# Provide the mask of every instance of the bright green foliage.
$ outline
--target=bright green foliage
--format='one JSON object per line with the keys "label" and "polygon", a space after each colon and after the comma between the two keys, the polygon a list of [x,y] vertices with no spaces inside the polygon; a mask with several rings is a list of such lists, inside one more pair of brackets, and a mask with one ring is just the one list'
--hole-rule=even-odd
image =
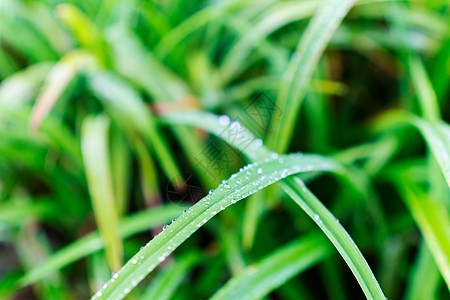
{"label": "bright green foliage", "polygon": [[362,299],[450,299],[450,5],[449,1],[259,0],[182,1],[114,0],[0,0],[0,299],[9,299],[159,299]]}

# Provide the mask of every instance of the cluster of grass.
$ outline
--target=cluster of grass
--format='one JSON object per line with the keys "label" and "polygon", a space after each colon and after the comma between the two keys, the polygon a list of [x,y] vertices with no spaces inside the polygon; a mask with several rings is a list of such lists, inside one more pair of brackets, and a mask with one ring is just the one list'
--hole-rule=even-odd
{"label": "cluster of grass", "polygon": [[450,3],[442,0],[409,2],[405,1],[304,0],[182,1],[107,0],[0,0],[0,298],[5,299],[165,299],[385,299],[450,299],[450,100]]}

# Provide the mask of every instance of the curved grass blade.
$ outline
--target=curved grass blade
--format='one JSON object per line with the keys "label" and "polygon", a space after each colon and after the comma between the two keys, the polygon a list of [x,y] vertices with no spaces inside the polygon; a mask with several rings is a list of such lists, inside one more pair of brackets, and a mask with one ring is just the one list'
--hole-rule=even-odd
{"label": "curved grass blade", "polygon": [[283,79],[277,98],[277,105],[281,110],[282,114],[273,114],[268,136],[268,147],[278,152],[285,152],[292,135],[298,113],[309,84],[311,80],[314,69],[318,64],[320,58],[327,44],[349,10],[353,5],[356,0],[331,0],[324,3],[308,25],[298,44],[296,51],[292,57],[286,70]]}
{"label": "curved grass blade", "polygon": [[96,63],[95,59],[89,52],[83,51],[75,50],[68,53],[57,63],[54,66],[47,76],[33,108],[30,119],[30,127],[33,132],[37,131],[40,125],[56,103],[69,84],[75,77],[79,71],[89,65],[95,65]]}
{"label": "curved grass blade", "polygon": [[243,300],[260,299],[299,273],[320,261],[329,255],[332,249],[326,239],[320,235],[314,234],[302,238],[283,247],[278,249],[256,264],[249,266],[238,275],[229,280],[210,300],[238,299]]}
{"label": "curved grass blade", "polygon": [[239,172],[234,174],[227,180],[223,180],[217,189],[210,191],[208,195],[186,211],[170,225],[153,239],[130,260],[125,265],[119,272],[115,273],[105,286],[94,295],[92,299],[122,299],[149,273],[164,260],[182,243],[207,222],[221,211],[240,200],[249,196],[265,187],[293,174],[304,172],[336,169],[340,166],[332,161],[316,156],[297,154],[291,154],[269,159],[242,167]]}
{"label": "curved grass blade", "polygon": [[46,75],[51,69],[53,64],[49,62],[42,62],[30,66],[23,70],[17,72],[3,80],[0,86],[0,105],[3,105],[11,107],[17,107],[33,99],[37,95],[40,86]]}
{"label": "curved grass blade", "polygon": [[[125,82],[118,77],[111,73],[103,72],[93,72],[88,75],[89,85],[94,94],[99,98],[117,123],[126,130],[128,130],[131,135],[137,132],[143,136],[154,152],[157,159],[165,173],[169,179],[178,178],[182,178],[181,174],[173,156],[168,147],[162,135],[158,129],[152,114],[146,107],[141,96],[131,87]],[[178,183],[174,182],[175,186]]]}
{"label": "curved grass blade", "polygon": [[295,1],[291,2],[283,2],[273,7],[260,17],[256,25],[247,32],[241,38],[226,55],[222,63],[221,77],[224,82],[228,82],[230,78],[233,78],[253,49],[255,48],[273,32],[288,24],[310,16],[316,11],[320,4],[320,1]]}
{"label": "curved grass blade", "polygon": [[[370,268],[356,245],[345,229],[341,226],[337,220],[332,214],[306,187],[300,177],[297,176],[292,178],[287,178],[280,183],[282,187],[292,198],[314,221],[324,232],[333,243],[352,271],[368,299],[386,299]],[[243,127],[237,122],[230,123],[229,116],[224,116],[218,117],[212,114],[192,111],[191,112],[175,113],[166,116],[168,122],[179,124],[184,124],[198,127],[215,134],[240,151],[251,160],[261,160],[267,157],[279,155],[277,153],[269,151],[266,147],[262,146],[262,141],[256,138],[247,130],[242,130]],[[236,140],[236,129],[239,130],[241,138]],[[241,143],[243,135],[245,140],[253,141],[248,143]],[[310,164],[309,168],[314,168]]]}
{"label": "curved grass blade", "polygon": [[111,171],[108,147],[108,136],[109,120],[104,116],[88,117],[84,120],[82,128],[82,151],[89,191],[91,197],[95,219],[102,237],[106,246],[106,257],[111,270],[115,270],[119,269],[123,258],[123,248],[122,241],[118,233],[118,209],[114,194],[113,180],[111,175]]}
{"label": "curved grass blade", "polygon": [[450,187],[450,132],[447,124],[441,122],[431,123],[408,112],[404,111],[391,111],[384,114],[376,120],[373,125],[373,129],[379,131],[383,131],[388,128],[392,128],[397,126],[410,125],[417,129],[424,138],[433,156],[437,162],[446,181],[448,186]]}
{"label": "curved grass blade", "polygon": [[167,268],[166,268],[153,279],[151,283],[142,297],[142,299],[151,300],[170,300],[173,294],[180,285],[190,270],[196,265],[200,263],[202,258],[203,258],[201,254],[197,252],[189,252],[189,253],[177,259]]}
{"label": "curved grass blade", "polygon": [[[60,250],[50,255],[48,259],[35,267],[25,274],[18,282],[22,285],[26,285],[34,283],[62,268],[80,259],[98,251],[104,248],[104,244],[98,232],[92,232]],[[140,212],[130,216],[125,217],[120,221],[118,229],[120,238],[125,239],[131,236],[145,231],[168,222],[173,218],[177,216],[183,211],[183,207],[172,205],[166,205],[153,208],[150,210]]]}
{"label": "curved grass blade", "polygon": [[392,181],[397,187],[412,215],[422,234],[427,245],[430,250],[439,269],[450,291],[450,220],[448,210],[442,202],[433,199],[414,184],[410,174],[405,170],[397,174],[392,174]]}

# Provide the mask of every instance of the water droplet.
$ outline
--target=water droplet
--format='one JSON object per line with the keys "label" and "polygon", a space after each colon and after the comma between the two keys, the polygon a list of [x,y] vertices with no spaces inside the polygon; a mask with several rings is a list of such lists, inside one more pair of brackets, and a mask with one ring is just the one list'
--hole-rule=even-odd
{"label": "water droplet", "polygon": [[235,121],[231,123],[231,129],[238,130],[240,129],[241,125],[238,121]]}
{"label": "water droplet", "polygon": [[258,138],[258,139],[255,140],[255,144],[258,148],[259,147],[263,145],[263,140]]}
{"label": "water droplet", "polygon": [[212,194],[213,192],[213,190],[209,190],[208,194]]}
{"label": "water droplet", "polygon": [[217,213],[217,211],[212,211],[211,213],[212,215],[216,215]]}
{"label": "water droplet", "polygon": [[172,223],[176,221],[176,218],[173,218],[172,221]]}
{"label": "water droplet", "polygon": [[120,276],[119,275],[118,273],[112,273],[112,278],[116,279]]}
{"label": "water droplet", "polygon": [[230,119],[229,116],[225,115],[223,115],[219,117],[219,121],[220,125],[225,126],[226,126],[230,123]]}
{"label": "water droplet", "polygon": [[131,262],[133,263],[131,264],[136,264],[137,263],[137,259],[133,259]]}
{"label": "water droplet", "polygon": [[226,189],[230,188],[230,185],[226,184],[225,183],[224,188],[228,188]]}
{"label": "water droplet", "polygon": [[102,287],[103,289],[107,288],[108,284],[106,283],[104,283]]}
{"label": "water droplet", "polygon": [[163,231],[169,226],[165,225],[162,227],[162,229]]}
{"label": "water droplet", "polygon": [[320,216],[316,214],[315,213],[314,218],[317,222],[318,221],[320,220]]}
{"label": "water droplet", "polygon": [[263,173],[263,169],[262,168],[258,168],[257,171],[258,174],[262,174]]}
{"label": "water droplet", "polygon": [[277,159],[279,156],[279,154],[275,152],[272,152],[271,156],[273,159]]}
{"label": "water droplet", "polygon": [[102,292],[100,291],[99,290],[96,294],[97,297],[101,297],[102,296]]}

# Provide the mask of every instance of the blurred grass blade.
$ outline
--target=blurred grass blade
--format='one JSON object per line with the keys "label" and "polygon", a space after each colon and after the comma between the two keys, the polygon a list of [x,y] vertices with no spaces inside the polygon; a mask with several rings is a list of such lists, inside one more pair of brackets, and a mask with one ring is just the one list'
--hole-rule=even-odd
{"label": "blurred grass blade", "polygon": [[114,189],[114,198],[116,202],[118,214],[119,217],[125,214],[127,210],[128,200],[128,194],[130,181],[131,163],[131,155],[124,136],[116,127],[112,127],[111,134],[111,169]]}
{"label": "blurred grass blade", "polygon": [[405,300],[420,300],[424,299],[437,300],[437,291],[441,279],[439,271],[428,247],[427,247],[426,243],[422,242],[419,247],[419,249],[413,272],[411,272],[406,293]]}
{"label": "blurred grass blade", "polygon": [[157,169],[153,162],[152,158],[149,153],[144,144],[140,138],[135,138],[135,149],[137,157],[139,164],[141,184],[142,192],[147,207],[150,207],[158,205],[160,201],[158,191],[158,176]]}
{"label": "blurred grass blade", "polygon": [[[333,215],[306,187],[300,177],[296,176],[292,178],[287,178],[280,183],[285,192],[302,208],[321,229],[333,243],[352,271],[368,299],[386,299],[373,273],[356,245],[345,229],[341,226],[337,220]],[[256,138],[238,122],[229,123],[229,117],[225,116],[218,117],[212,114],[193,111],[189,112],[166,114],[166,121],[176,124],[184,124],[201,128],[218,136],[240,151],[251,160],[260,160],[274,156],[279,156],[274,152],[270,152],[266,147],[262,146],[262,141]],[[319,156],[311,155],[319,161],[325,162],[329,160]],[[343,170],[338,168],[334,171]],[[314,165],[310,165],[313,170]]]}
{"label": "blurred grass blade", "polygon": [[79,71],[89,65],[95,65],[95,58],[88,52],[75,50],[65,55],[58,63],[56,63],[48,75],[33,108],[30,119],[30,127],[32,131],[37,131],[44,118],[45,118],[52,109],[58,99]]}
{"label": "blurred grass blade", "polygon": [[326,239],[322,236],[316,234],[306,236],[297,241],[278,249],[256,264],[249,266],[238,275],[230,279],[210,300],[238,299],[242,300],[261,299],[293,277],[317,263],[330,254],[332,249]]}
{"label": "blurred grass blade", "polygon": [[255,48],[273,32],[290,23],[311,16],[317,9],[321,5],[321,1],[291,1],[289,2],[282,2],[272,8],[258,18],[257,24],[242,36],[238,42],[234,45],[224,58],[222,63],[221,78],[223,81],[228,82],[230,78],[234,78],[237,72],[250,54],[253,49]]}
{"label": "blurred grass blade", "polygon": [[389,128],[395,128],[399,126],[411,125],[417,129],[424,138],[433,156],[437,162],[446,181],[448,186],[450,187],[450,131],[445,123],[432,124],[421,118],[414,116],[414,115],[404,111],[390,111],[380,116],[373,122],[372,127],[374,130],[380,132],[385,131]]}
{"label": "blurred grass blade", "polygon": [[153,280],[142,297],[142,299],[151,300],[168,300],[173,298],[173,295],[178,287],[180,286],[183,280],[187,276],[189,271],[196,265],[201,262],[202,257],[203,256],[196,252],[190,252],[173,261],[173,263],[160,272]]}
{"label": "blurred grass blade", "polygon": [[56,13],[65,26],[69,28],[72,32],[81,47],[85,49],[92,50],[96,55],[102,65],[106,65],[109,59],[107,56],[108,52],[101,33],[98,27],[76,6],[72,4],[65,3],[57,6],[56,9]]}
{"label": "blurred grass blade", "polygon": [[[47,260],[36,266],[24,275],[20,280],[20,285],[27,285],[36,282],[58,270],[76,261],[100,250],[104,248],[104,243],[98,232],[92,232],[49,256]],[[166,205],[144,211],[125,217],[119,222],[119,236],[124,239],[141,232],[147,231],[154,227],[162,225],[182,213],[183,207],[171,205]]]}
{"label": "blurred grass blade", "polygon": [[[97,97],[99,98],[117,123],[119,125],[131,135],[136,132],[142,136],[150,146],[154,152],[157,159],[169,180],[176,178],[182,178],[175,160],[163,136],[160,132],[149,108],[146,107],[141,96],[130,86],[127,83],[111,73],[101,72],[93,72],[88,75],[89,86]],[[175,186],[178,183],[174,182]]]}
{"label": "blurred grass blade", "polygon": [[321,159],[317,159],[314,164],[312,157],[299,154],[289,154],[278,158],[268,159],[241,168],[239,172],[234,174],[227,180],[223,180],[218,187],[184,213],[138,252],[123,268],[113,275],[105,287],[94,295],[92,299],[113,299],[122,298],[127,294],[149,273],[172,253],[176,248],[213,217],[221,211],[240,200],[245,198],[269,185],[295,173],[333,169],[339,166],[330,161],[326,163]]}
{"label": "blurred grass blade", "polygon": [[319,60],[327,44],[345,16],[354,3],[354,0],[330,0],[323,3],[323,5],[313,17],[305,31],[302,35],[295,51],[283,76],[283,80],[279,91],[276,104],[282,113],[273,115],[268,135],[268,147],[278,152],[285,152],[292,135],[301,104],[305,95],[312,77],[314,67],[318,65]]}
{"label": "blurred grass blade", "polygon": [[432,123],[436,121],[440,118],[439,108],[439,104],[429,78],[427,74],[424,66],[421,60],[417,57],[409,56],[407,62],[414,90],[418,96],[419,100],[419,105],[421,109],[423,117],[428,121]]}
{"label": "blurred grass blade", "polygon": [[3,80],[0,86],[0,104],[10,107],[17,107],[35,98],[43,81],[50,70],[51,70],[53,63],[47,62],[43,62],[32,65],[25,69],[15,73]]}
{"label": "blurred grass blade", "polygon": [[89,191],[96,221],[99,231],[106,246],[105,250],[110,269],[114,271],[119,269],[122,263],[123,255],[123,248],[122,241],[118,232],[118,215],[117,204],[114,198],[114,189],[112,180],[108,146],[109,137],[108,133],[109,121],[105,116],[99,116],[95,117],[88,117],[84,120],[82,130],[82,151]]}
{"label": "blurred grass blade", "polygon": [[435,199],[431,199],[429,195],[420,190],[413,181],[408,173],[405,171],[400,174],[393,175],[392,181],[398,188],[423,236],[446,283],[450,291],[450,220],[447,208],[439,201]]}

